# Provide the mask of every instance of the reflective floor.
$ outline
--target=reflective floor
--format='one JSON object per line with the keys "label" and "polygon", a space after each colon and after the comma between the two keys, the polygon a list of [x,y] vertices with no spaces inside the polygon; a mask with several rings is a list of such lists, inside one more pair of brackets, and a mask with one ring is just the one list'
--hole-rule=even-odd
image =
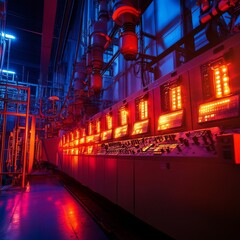
{"label": "reflective floor", "polygon": [[31,177],[29,183],[24,191],[20,189],[9,189],[5,191],[0,191],[0,240],[6,240],[60,240],[76,239],[87,240],[104,240],[108,238],[96,223],[65,189],[53,175],[37,175]]}

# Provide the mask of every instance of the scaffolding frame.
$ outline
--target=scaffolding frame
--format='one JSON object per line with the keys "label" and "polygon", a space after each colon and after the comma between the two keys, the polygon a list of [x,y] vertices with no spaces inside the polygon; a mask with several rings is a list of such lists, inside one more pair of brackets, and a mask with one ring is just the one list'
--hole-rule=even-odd
{"label": "scaffolding frame", "polygon": [[0,187],[2,184],[2,176],[5,174],[9,174],[9,172],[3,172],[4,155],[5,147],[6,136],[7,124],[7,117],[8,115],[20,117],[25,117],[25,136],[23,140],[23,166],[21,172],[10,172],[10,174],[22,174],[22,183],[21,185],[24,189],[26,180],[27,158],[28,137],[29,129],[29,119],[30,97],[30,88],[28,87],[19,86],[7,84],[0,84],[0,104],[4,107],[1,109],[0,107],[0,115],[3,115],[2,135],[2,139],[0,155]]}

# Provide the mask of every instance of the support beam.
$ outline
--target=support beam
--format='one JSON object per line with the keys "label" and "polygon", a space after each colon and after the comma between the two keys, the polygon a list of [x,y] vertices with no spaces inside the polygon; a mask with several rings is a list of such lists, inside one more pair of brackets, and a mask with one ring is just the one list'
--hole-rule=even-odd
{"label": "support beam", "polygon": [[48,74],[48,68],[50,61],[52,45],[53,36],[54,32],[54,28],[56,12],[57,4],[57,0],[44,0],[44,14],[43,18],[42,39],[41,51],[40,74],[40,83],[41,85],[45,85],[47,84]]}

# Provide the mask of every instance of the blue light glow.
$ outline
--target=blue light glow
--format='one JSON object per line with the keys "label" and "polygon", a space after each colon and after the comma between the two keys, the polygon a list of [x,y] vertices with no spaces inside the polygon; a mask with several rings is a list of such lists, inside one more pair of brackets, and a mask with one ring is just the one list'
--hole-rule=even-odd
{"label": "blue light glow", "polygon": [[9,39],[15,39],[15,36],[8,34],[6,34],[2,32],[2,36]]}
{"label": "blue light glow", "polygon": [[13,75],[17,73],[16,72],[8,70],[4,70],[3,68],[2,72],[4,73],[13,74]]}

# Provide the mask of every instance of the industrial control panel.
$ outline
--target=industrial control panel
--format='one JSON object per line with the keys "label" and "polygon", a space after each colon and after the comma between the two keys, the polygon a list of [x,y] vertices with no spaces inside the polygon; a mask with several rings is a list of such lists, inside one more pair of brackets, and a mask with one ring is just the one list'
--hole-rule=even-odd
{"label": "industrial control panel", "polygon": [[239,83],[240,73],[240,63],[238,59],[240,52],[239,36],[235,36],[237,40],[231,39],[225,41],[223,45],[203,54],[191,62],[191,67],[182,66],[171,74],[162,77],[153,84],[111,107],[91,118],[86,125],[84,134],[76,134],[77,129],[67,133],[63,136],[60,148],[64,150],[64,155],[76,155],[80,154],[93,155],[141,156],[176,157],[217,157],[221,159],[227,159],[228,152],[232,157],[230,162],[239,163],[237,142],[240,130],[240,116],[239,97],[240,87]]}
{"label": "industrial control panel", "polygon": [[209,157],[216,156],[216,139],[219,134],[219,130],[216,126],[215,128],[193,131],[183,132],[171,134],[159,135],[150,137],[131,139],[129,140],[117,141],[109,143],[103,143],[100,148],[97,154],[116,155],[126,155],[143,156],[147,155],[152,156],[192,156],[200,156]]}

